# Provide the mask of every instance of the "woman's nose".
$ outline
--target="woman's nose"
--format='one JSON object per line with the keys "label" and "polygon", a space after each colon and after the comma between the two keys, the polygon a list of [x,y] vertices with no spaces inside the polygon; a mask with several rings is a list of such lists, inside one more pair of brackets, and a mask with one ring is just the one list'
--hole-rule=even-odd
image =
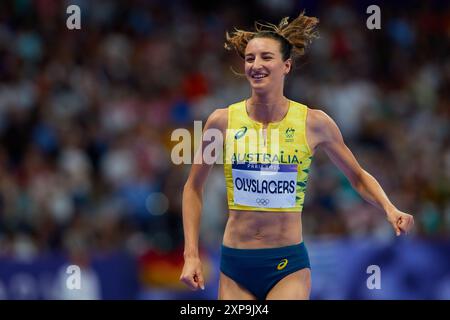
{"label": "woman's nose", "polygon": [[263,64],[261,63],[263,62],[262,59],[255,58],[253,65],[253,69],[257,69],[261,68]]}

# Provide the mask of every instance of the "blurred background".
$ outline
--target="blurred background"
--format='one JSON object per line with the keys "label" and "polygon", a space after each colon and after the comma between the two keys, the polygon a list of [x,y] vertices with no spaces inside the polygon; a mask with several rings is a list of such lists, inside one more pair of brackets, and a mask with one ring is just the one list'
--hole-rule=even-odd
{"label": "blurred background", "polygon": [[[223,50],[225,32],[237,28],[249,28],[256,19],[278,23],[283,16],[296,17],[302,10],[320,19],[320,38],[315,41],[305,57],[297,63],[286,84],[286,96],[330,114],[341,129],[345,140],[363,167],[376,177],[396,207],[415,216],[416,228],[410,236],[397,238],[382,213],[362,200],[322,151],[316,154],[312,165],[303,215],[303,231],[313,267],[312,299],[450,299],[450,6],[448,1],[308,1],[280,0],[216,1],[108,0],[21,0],[0,2],[0,299],[215,299],[217,295],[220,245],[227,213],[223,166],[215,165],[205,189],[202,221],[201,248],[206,278],[206,291],[192,292],[177,281],[183,265],[183,238],[181,218],[181,194],[191,165],[174,165],[171,161],[171,132],[178,127],[193,131],[193,120],[205,120],[214,109],[221,108],[250,96],[249,84],[230,70],[243,71],[243,61],[234,53]],[[67,265],[78,265],[81,269],[82,290],[67,290]],[[67,7],[73,3],[81,8],[81,30],[66,29]],[[373,3],[381,8],[381,30],[368,30],[366,8]],[[381,272],[381,290],[369,290],[366,285],[368,266],[379,265]]]}

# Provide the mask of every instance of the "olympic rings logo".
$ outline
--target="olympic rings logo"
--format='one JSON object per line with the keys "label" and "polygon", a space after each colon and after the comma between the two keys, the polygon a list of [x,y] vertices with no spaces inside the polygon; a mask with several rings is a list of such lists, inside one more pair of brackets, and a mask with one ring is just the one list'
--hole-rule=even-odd
{"label": "olympic rings logo", "polygon": [[261,198],[257,198],[256,201],[257,204],[263,206],[267,206],[269,204],[269,200],[267,199]]}

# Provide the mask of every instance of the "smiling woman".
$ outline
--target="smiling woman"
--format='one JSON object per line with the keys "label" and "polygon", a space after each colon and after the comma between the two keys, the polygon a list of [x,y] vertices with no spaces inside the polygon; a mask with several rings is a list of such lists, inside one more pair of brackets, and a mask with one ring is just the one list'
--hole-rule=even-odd
{"label": "smiling woman", "polygon": [[303,55],[306,47],[318,35],[314,28],[318,24],[318,19],[302,14],[290,23],[285,17],[278,26],[270,24],[255,23],[256,32],[252,32],[237,30],[231,34],[227,33],[226,38],[225,48],[229,50],[236,50],[239,55],[245,60],[245,74],[248,80],[252,85],[253,90],[260,90],[267,86],[271,86],[274,90],[273,92],[280,92],[284,84],[284,78],[291,70],[293,59]]}
{"label": "smiling woman", "polygon": [[[213,128],[221,131],[225,137],[223,145],[224,168],[229,216],[225,229],[221,251],[219,290],[218,299],[309,299],[311,280],[309,256],[302,236],[302,213],[310,167],[314,153],[319,149],[323,149],[334,163],[339,167],[364,199],[383,210],[397,234],[409,231],[413,224],[412,216],[398,210],[389,200],[376,180],[362,168],[344,142],[339,129],[333,120],[322,111],[310,108],[284,96],[284,79],[291,71],[293,59],[304,54],[306,48],[317,35],[315,29],[319,19],[301,14],[290,23],[286,17],[277,25],[256,23],[254,32],[239,30],[226,35],[225,49],[234,49],[244,59],[245,75],[251,87],[251,97],[212,112],[206,123],[204,133]],[[212,164],[199,164],[195,160],[183,191],[183,223],[185,239],[184,266],[180,279],[192,289],[204,288],[204,280],[198,247],[199,227],[202,205],[202,192]],[[208,144],[203,143],[195,157],[201,157]]]}

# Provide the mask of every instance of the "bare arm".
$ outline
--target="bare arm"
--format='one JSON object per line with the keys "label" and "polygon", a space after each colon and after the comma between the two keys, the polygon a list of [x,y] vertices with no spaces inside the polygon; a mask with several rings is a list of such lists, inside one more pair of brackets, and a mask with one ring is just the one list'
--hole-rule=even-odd
{"label": "bare arm", "polygon": [[[205,148],[210,142],[202,142],[195,155],[189,176],[183,189],[182,206],[183,226],[185,243],[184,252],[185,265],[180,280],[184,282],[194,290],[200,287],[203,289],[204,283],[201,267],[198,245],[200,224],[203,200],[202,197],[204,186],[213,164],[209,164],[204,161],[202,157]],[[224,134],[227,123],[227,109],[217,109],[209,117],[205,125],[204,132],[209,129],[218,129]]]}
{"label": "bare arm", "polygon": [[388,220],[392,224],[397,235],[400,235],[402,231],[407,232],[412,228],[414,221],[412,216],[400,211],[392,204],[382,188],[375,178],[361,167],[350,150],[345,144],[341,133],[335,122],[327,115],[322,111],[310,109],[308,113],[308,132],[310,132],[315,147],[323,149],[336,166],[346,175],[354,189],[367,201],[385,212]]}

